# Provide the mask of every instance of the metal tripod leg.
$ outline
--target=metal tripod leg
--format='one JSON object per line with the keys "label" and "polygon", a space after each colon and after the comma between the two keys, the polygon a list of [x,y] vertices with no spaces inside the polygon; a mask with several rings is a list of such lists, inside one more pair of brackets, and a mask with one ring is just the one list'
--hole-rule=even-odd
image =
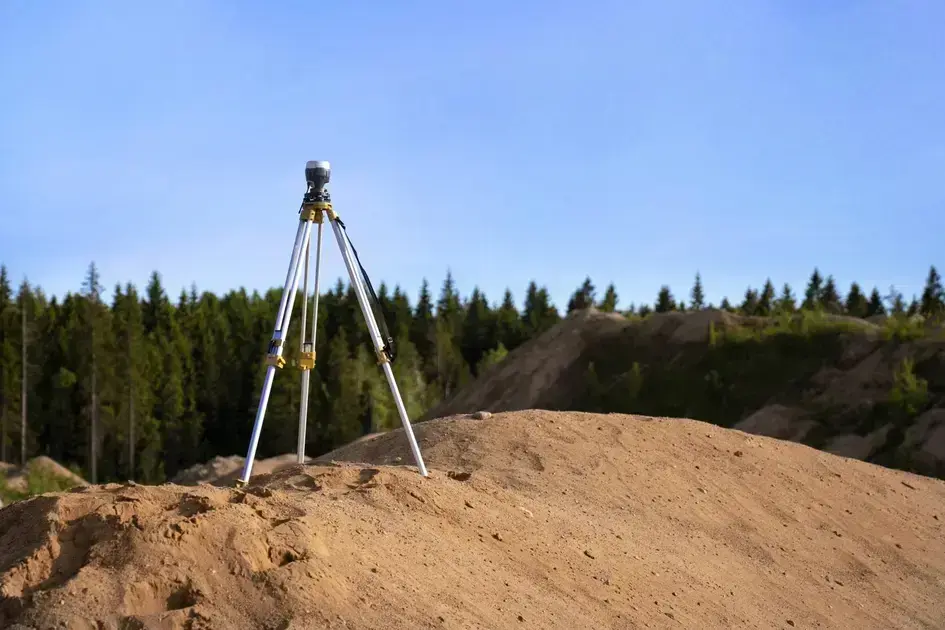
{"label": "metal tripod leg", "polygon": [[248,483],[251,472],[276,369],[285,365],[282,355],[299,282],[300,263],[302,258],[307,252],[313,223],[309,220],[300,220],[278,312],[267,359],[268,365],[242,476],[238,481],[242,484]]}
{"label": "metal tripod leg", "polygon": [[319,294],[319,284],[322,232],[323,224],[319,215],[317,227],[312,325],[310,338],[306,342],[308,263],[309,259],[307,252],[303,286],[303,296],[304,304],[302,314],[301,348],[300,365],[302,369],[301,384],[301,394],[297,451],[297,460],[299,464],[305,464],[305,448],[311,371],[314,367],[315,357],[315,344],[317,333]]}
{"label": "metal tripod leg", "polygon": [[414,459],[420,473],[424,477],[428,476],[424,463],[395,380],[390,363],[383,349],[384,343],[366,295],[364,286],[353,262],[351,253],[342,230],[337,221],[337,216],[333,214],[329,218],[332,227],[364,317],[375,349],[375,354],[378,356],[395,401],[402,425],[407,435]]}

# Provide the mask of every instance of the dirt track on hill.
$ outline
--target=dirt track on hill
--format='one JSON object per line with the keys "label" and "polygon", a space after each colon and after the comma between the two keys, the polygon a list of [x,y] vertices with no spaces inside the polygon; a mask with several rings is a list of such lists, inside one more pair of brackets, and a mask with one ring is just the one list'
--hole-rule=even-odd
{"label": "dirt track on hill", "polygon": [[499,414],[487,419],[447,418],[415,426],[431,475],[425,479],[416,474],[403,433],[396,431],[343,448],[315,463],[255,477],[247,488],[121,485],[93,486],[22,501],[0,511],[0,628],[383,628],[387,629],[464,628],[945,628],[945,483],[779,441],[692,421],[625,416],[528,411]]}

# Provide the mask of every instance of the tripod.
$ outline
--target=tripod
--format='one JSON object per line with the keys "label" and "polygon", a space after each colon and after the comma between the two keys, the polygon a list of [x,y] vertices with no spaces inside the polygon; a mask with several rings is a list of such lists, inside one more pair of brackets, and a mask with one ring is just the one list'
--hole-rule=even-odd
{"label": "tripod", "polygon": [[[246,484],[249,480],[269,398],[276,370],[285,367],[283,353],[298,287],[300,274],[303,270],[303,299],[301,341],[299,367],[302,371],[298,440],[297,445],[298,463],[305,464],[305,437],[307,422],[310,374],[315,364],[315,340],[318,314],[319,274],[323,222],[326,215],[333,230],[371,337],[378,362],[385,374],[416,463],[422,476],[427,477],[427,472],[391,367],[394,357],[393,342],[384,325],[385,336],[382,335],[368,300],[365,284],[380,309],[376,295],[353,246],[347,238],[344,224],[333,209],[329,193],[325,188],[330,179],[330,164],[326,161],[308,161],[305,170],[307,186],[299,212],[300,219],[286,279],[266,360],[267,369],[242,476],[237,482],[238,486]],[[313,318],[310,336],[306,339],[308,297],[307,292],[311,236],[313,225],[317,225]],[[352,261],[352,250],[358,267]]]}

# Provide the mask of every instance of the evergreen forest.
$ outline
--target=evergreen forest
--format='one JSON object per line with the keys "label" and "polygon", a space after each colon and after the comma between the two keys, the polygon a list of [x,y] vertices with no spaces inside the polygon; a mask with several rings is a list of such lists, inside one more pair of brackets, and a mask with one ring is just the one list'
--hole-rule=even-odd
{"label": "evergreen forest", "polygon": [[[0,265],[0,461],[19,464],[43,454],[71,467],[94,484],[131,479],[154,484],[171,478],[180,470],[218,455],[245,455],[264,374],[264,361],[282,288],[250,293],[243,289],[217,295],[192,288],[170,296],[156,271],[142,292],[130,284],[115,284],[107,303],[99,272],[92,262],[78,292],[51,298],[24,280],[17,287]],[[600,292],[588,277],[561,308],[552,303],[547,289],[532,281],[525,290],[524,308],[519,312],[511,289],[495,302],[476,289],[462,298],[449,271],[437,291],[424,279],[415,305],[400,287],[377,286],[378,303],[395,344],[394,372],[409,415],[414,420],[522,344],[550,328],[569,312],[590,307],[642,318],[652,313],[718,308],[747,315],[767,316],[799,311],[817,311],[863,318],[886,315],[940,319],[945,313],[945,294],[939,272],[930,267],[922,294],[907,298],[892,288],[883,293],[854,283],[842,293],[832,277],[815,269],[800,295],[786,284],[778,288],[769,280],[735,299],[707,305],[699,273],[687,295],[677,297],[667,285],[660,288],[652,304],[620,306],[613,284]],[[362,435],[399,426],[397,412],[371,346],[355,294],[340,280],[318,299],[316,363],[311,379],[307,452],[311,456],[321,455]],[[295,451],[301,374],[297,368],[302,300],[296,300],[286,351],[287,364],[275,379],[257,458]]]}

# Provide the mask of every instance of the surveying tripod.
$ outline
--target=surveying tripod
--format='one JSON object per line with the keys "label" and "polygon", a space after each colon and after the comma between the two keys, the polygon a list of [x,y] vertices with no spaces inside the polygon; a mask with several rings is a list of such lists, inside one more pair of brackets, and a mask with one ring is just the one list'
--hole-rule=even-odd
{"label": "surveying tripod", "polygon": [[[427,472],[391,367],[394,358],[393,341],[385,327],[383,338],[369,302],[365,286],[380,309],[375,293],[353,246],[348,239],[344,224],[332,207],[330,196],[325,187],[330,179],[330,164],[326,161],[308,161],[305,170],[307,186],[299,212],[300,219],[286,279],[266,360],[267,368],[242,476],[237,482],[238,487],[248,483],[276,370],[285,367],[284,349],[299,283],[299,275],[303,272],[303,300],[299,367],[302,372],[298,440],[297,445],[298,463],[305,464],[305,438],[307,423],[310,375],[315,363],[315,341],[318,315],[319,277],[323,221],[326,216],[333,230],[367,326],[378,360],[387,380],[416,463],[422,476],[427,477]],[[310,335],[307,340],[308,275],[310,260],[310,244],[312,229],[317,223],[316,256],[313,303],[313,320]],[[357,268],[352,259],[353,250]]]}

